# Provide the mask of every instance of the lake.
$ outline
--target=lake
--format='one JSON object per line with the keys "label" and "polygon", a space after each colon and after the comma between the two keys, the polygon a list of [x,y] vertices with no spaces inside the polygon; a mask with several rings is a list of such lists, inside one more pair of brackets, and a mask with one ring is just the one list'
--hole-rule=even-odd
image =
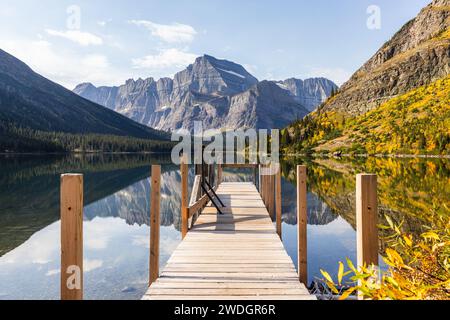
{"label": "lake", "polygon": [[[60,262],[59,182],[61,173],[83,173],[85,186],[84,231],[84,282],[85,299],[139,299],[147,289],[149,257],[150,164],[162,164],[161,201],[161,253],[160,262],[162,268],[181,240],[180,229],[180,201],[181,179],[179,168],[170,163],[170,158],[163,155],[100,155],[8,156],[0,156],[0,299],[59,299]],[[292,260],[297,262],[295,165],[302,164],[308,165],[308,264],[309,282],[321,277],[320,268],[336,275],[338,262],[349,258],[356,261],[355,174],[363,172],[377,173],[379,177],[379,217],[382,224],[384,215],[389,215],[396,222],[404,221],[403,228],[412,233],[419,233],[437,217],[450,217],[450,159],[416,159],[360,158],[353,160],[323,158],[317,159],[289,158],[282,161],[283,243]],[[253,173],[243,170],[224,171],[224,181],[251,181]],[[189,184],[193,184],[194,172],[190,169]],[[382,233],[379,241],[383,249],[385,245]]]}

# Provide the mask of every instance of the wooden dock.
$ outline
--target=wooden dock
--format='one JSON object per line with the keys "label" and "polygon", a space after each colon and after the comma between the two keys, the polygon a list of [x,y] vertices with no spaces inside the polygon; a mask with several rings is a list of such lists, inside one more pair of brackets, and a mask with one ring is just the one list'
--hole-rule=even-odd
{"label": "wooden dock", "polygon": [[227,208],[222,209],[224,215],[218,215],[217,209],[209,203],[173,254],[157,280],[153,282],[144,296],[143,300],[316,300],[315,296],[310,295],[304,284],[300,283],[298,275],[291,259],[286,252],[259,192],[253,183],[221,183],[217,189],[217,193]]}
{"label": "wooden dock", "polygon": [[[150,247],[149,288],[142,300],[316,300],[315,295],[310,295],[304,284],[307,280],[307,168],[303,165],[297,165],[297,224],[298,274],[282,243],[281,171],[273,165],[217,165],[217,176],[213,165],[196,165],[191,197],[188,202],[188,165],[184,156],[181,162],[181,233],[184,240],[175,251],[163,271],[159,272],[161,179],[161,165],[152,165],[151,172]],[[83,176],[79,174],[63,174],[61,178],[61,284],[61,300],[83,300]],[[372,174],[357,174],[356,182],[357,250],[358,266],[378,264],[377,218],[378,214],[377,185],[377,176]],[[253,169],[253,183],[222,183],[222,171],[225,167]]]}

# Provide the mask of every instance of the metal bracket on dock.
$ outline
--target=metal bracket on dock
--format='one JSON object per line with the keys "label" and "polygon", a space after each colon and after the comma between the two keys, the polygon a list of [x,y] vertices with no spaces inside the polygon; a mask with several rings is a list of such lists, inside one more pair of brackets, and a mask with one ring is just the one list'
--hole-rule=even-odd
{"label": "metal bracket on dock", "polygon": [[223,202],[222,202],[220,198],[215,191],[208,182],[209,181],[204,180],[206,181],[204,181],[208,187],[213,193],[215,197],[220,203],[223,208],[225,208],[226,207]]}
{"label": "metal bracket on dock", "polygon": [[[202,189],[207,196],[215,207],[220,215],[223,215],[223,213],[217,204],[215,203],[214,198],[214,197],[218,199],[222,206],[222,207],[226,207],[223,204],[223,203],[217,195],[214,190],[209,184],[205,179],[204,181],[206,184],[210,189],[208,191],[207,189],[203,183],[201,183],[201,185]],[[209,193],[211,190],[214,196],[213,198]]]}

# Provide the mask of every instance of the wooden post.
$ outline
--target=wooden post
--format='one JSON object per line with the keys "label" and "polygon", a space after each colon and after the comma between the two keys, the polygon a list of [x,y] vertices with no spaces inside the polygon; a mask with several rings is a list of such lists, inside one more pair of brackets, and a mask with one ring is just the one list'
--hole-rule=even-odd
{"label": "wooden post", "polygon": [[188,230],[188,222],[189,218],[188,205],[188,171],[187,156],[183,155],[181,162],[181,169],[180,167],[181,173],[181,228],[182,238],[184,239],[187,234]]}
{"label": "wooden post", "polygon": [[253,181],[256,187],[257,185],[257,168],[256,165],[253,169]]}
{"label": "wooden post", "polygon": [[60,203],[61,227],[61,279],[60,290],[61,300],[83,300],[83,175],[77,174],[63,174],[61,178]]}
{"label": "wooden post", "polygon": [[223,169],[222,164],[218,164],[218,180],[217,178],[218,182],[217,182],[219,186],[222,182]]}
{"label": "wooden post", "polygon": [[270,174],[268,177],[268,209],[270,216],[273,222],[275,219],[275,214],[274,205],[275,197],[275,193],[274,189],[275,185],[274,175],[272,175],[272,165],[270,168]]}
{"label": "wooden post", "polygon": [[[269,206],[269,175],[265,174],[264,177],[265,183],[264,181],[265,201],[266,207],[268,210]],[[266,169],[266,173],[268,173],[268,166],[266,166],[265,169]]]}
{"label": "wooden post", "polygon": [[262,198],[263,193],[262,186],[262,167],[263,166],[259,165],[259,176],[258,183],[259,191]]}
{"label": "wooden post", "polygon": [[[272,200],[270,196],[271,191],[270,193],[272,187],[270,182],[271,182],[272,178],[271,180],[272,176],[270,175],[268,175],[267,178],[267,183],[266,181],[267,189],[266,199],[267,205],[267,211],[269,211],[270,219],[271,217],[273,221],[271,205],[271,200]],[[268,171],[270,172],[270,167],[267,167]]]}
{"label": "wooden post", "polygon": [[[203,179],[203,165],[201,164],[196,164],[195,167],[195,174],[196,176],[199,175],[201,176],[201,179]],[[203,195],[203,190],[200,190],[200,194]]]}
{"label": "wooden post", "polygon": [[209,165],[205,163],[204,166],[204,178],[207,182],[208,180],[208,184],[210,182],[209,180],[210,174],[209,169],[210,169]]}
{"label": "wooden post", "polygon": [[357,174],[356,191],[356,202],[357,224],[357,260],[358,266],[366,265],[367,266],[372,265],[379,266],[378,257],[378,230],[377,226],[378,216],[377,193],[377,176],[372,174]]}
{"label": "wooden post", "polygon": [[211,165],[207,165],[208,171],[208,176],[207,180],[210,185],[213,186],[212,175],[212,167]]}
{"label": "wooden post", "polygon": [[275,188],[276,194],[276,227],[277,233],[279,236],[281,240],[282,238],[282,205],[281,200],[282,202],[281,183],[281,166],[278,166],[278,169],[276,173],[276,184]]}
{"label": "wooden post", "polygon": [[302,166],[298,165],[297,168],[297,216],[298,238],[298,265],[299,279],[302,284],[308,285],[307,262],[307,182],[307,170],[306,166]]}
{"label": "wooden post", "polygon": [[158,279],[159,275],[159,259],[160,237],[160,200],[161,196],[160,192],[161,180],[161,166],[157,165],[153,165],[151,169],[151,188],[150,211],[150,257],[149,280],[149,286]]}
{"label": "wooden post", "polygon": [[267,175],[263,175],[262,177],[263,181],[262,185],[263,195],[262,194],[263,201],[265,205],[266,209],[267,207]]}
{"label": "wooden post", "polygon": [[216,184],[215,180],[216,176],[215,171],[215,166],[216,165],[212,164],[210,166],[210,185],[213,187],[215,187],[215,182]]}

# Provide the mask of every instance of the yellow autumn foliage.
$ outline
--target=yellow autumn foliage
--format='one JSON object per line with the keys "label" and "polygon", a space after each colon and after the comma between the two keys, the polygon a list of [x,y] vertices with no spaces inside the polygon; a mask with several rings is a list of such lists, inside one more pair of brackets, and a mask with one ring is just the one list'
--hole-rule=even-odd
{"label": "yellow autumn foliage", "polygon": [[343,276],[349,276],[350,282],[346,284],[350,287],[341,295],[340,300],[347,299],[351,294],[358,292],[362,299],[371,300],[450,300],[450,221],[443,221],[428,231],[415,238],[411,235],[402,233],[401,227],[394,224],[387,216],[388,225],[381,228],[391,230],[392,234],[388,239],[391,247],[386,249],[383,259],[389,270],[381,271],[375,266],[361,266],[357,268],[347,259],[348,272],[343,267],[343,262],[339,263],[339,270],[336,283],[330,276],[328,272],[322,270],[323,281],[334,293],[339,294],[338,287],[342,285]]}
{"label": "yellow autumn foliage", "polygon": [[349,117],[336,112],[324,112],[319,110],[308,117],[292,125],[290,131],[294,133],[289,145],[283,146],[290,151],[300,151],[334,144],[330,142],[339,140],[341,142],[337,148],[329,147],[328,151],[333,152],[340,151],[352,153],[383,154],[450,154],[450,75],[429,85],[418,88],[400,96],[394,98],[384,103],[377,108],[363,115],[355,117]]}

